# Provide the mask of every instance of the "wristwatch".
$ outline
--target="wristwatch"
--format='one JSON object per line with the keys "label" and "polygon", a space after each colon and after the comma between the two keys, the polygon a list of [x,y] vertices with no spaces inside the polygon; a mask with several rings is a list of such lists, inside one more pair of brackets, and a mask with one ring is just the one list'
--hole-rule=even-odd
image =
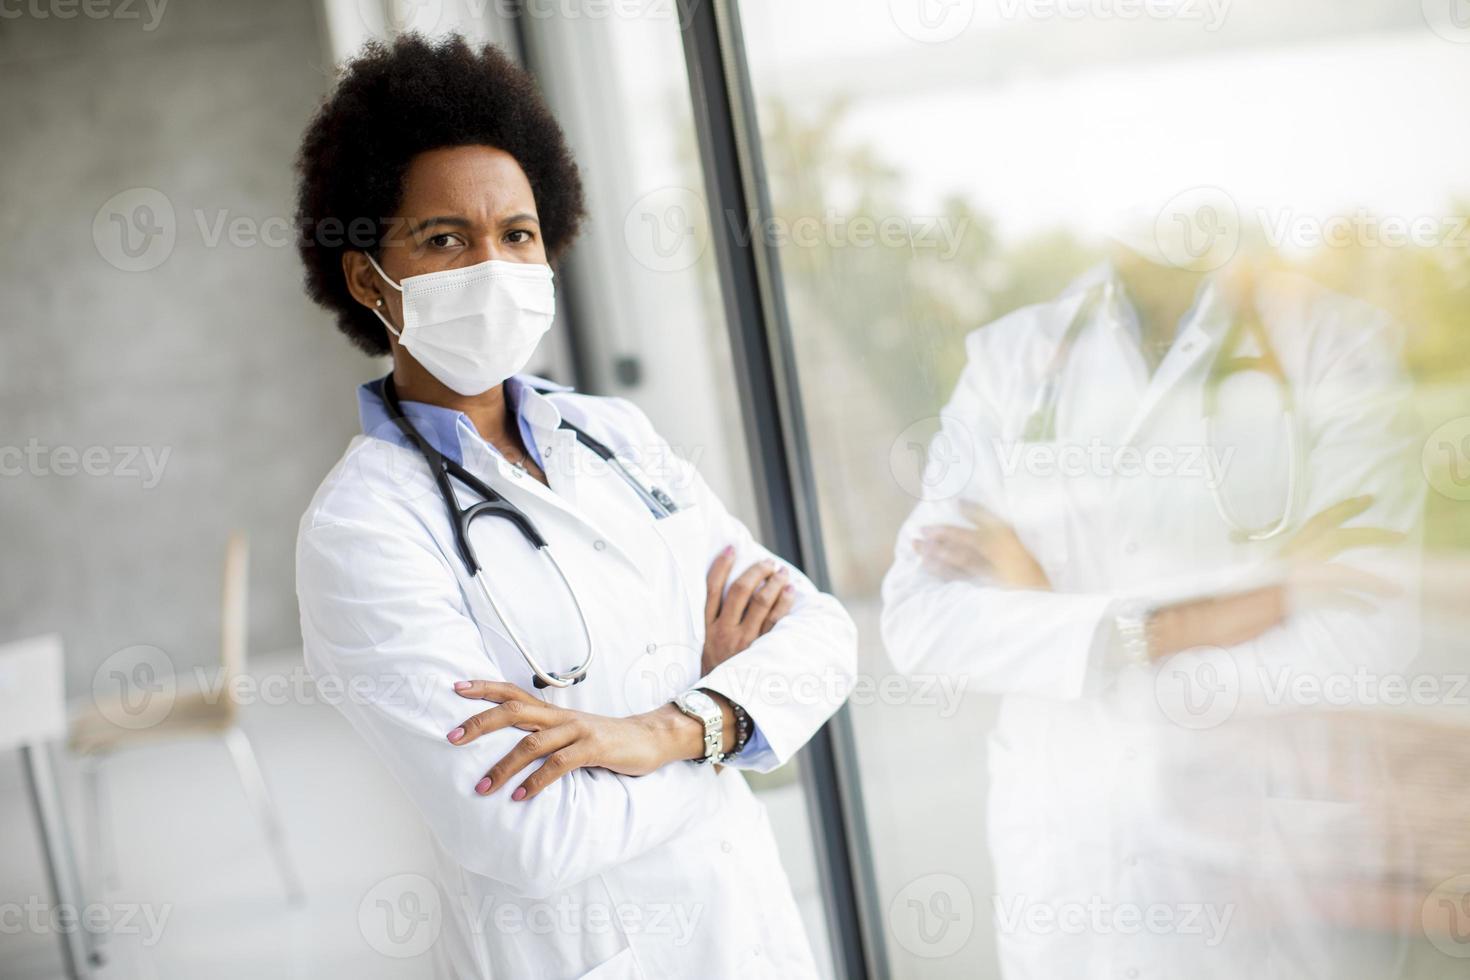
{"label": "wristwatch", "polygon": [[719,763],[723,757],[721,751],[723,743],[723,714],[719,706],[709,694],[698,688],[683,692],[674,698],[672,703],[683,713],[701,722],[704,727],[704,753],[702,757],[694,760],[697,764]]}
{"label": "wristwatch", "polygon": [[1123,656],[1128,663],[1145,667],[1152,662],[1154,616],[1156,611],[1151,604],[1139,601],[1131,601],[1124,604],[1115,614],[1114,622],[1121,644]]}

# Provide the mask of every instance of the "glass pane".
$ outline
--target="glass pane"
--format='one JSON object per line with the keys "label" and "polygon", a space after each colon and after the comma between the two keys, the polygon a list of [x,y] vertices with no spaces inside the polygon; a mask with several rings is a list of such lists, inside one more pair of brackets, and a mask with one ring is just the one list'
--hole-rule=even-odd
{"label": "glass pane", "polygon": [[1459,972],[1470,950],[1470,825],[1462,785],[1467,756],[1463,596],[1470,536],[1470,225],[1470,130],[1450,119],[1444,96],[1470,84],[1470,24],[1453,3],[967,3],[742,0],[739,5],[774,215],[755,232],[774,246],[784,282],[829,568],[863,630],[862,679],[852,699],[861,788],[890,968],[896,977],[1437,977]]}
{"label": "glass pane", "polygon": [[[573,289],[571,306],[587,390],[633,399],[677,450],[695,464],[729,509],[759,534],[759,524],[712,246],[680,34],[673,4],[632,5],[625,10],[581,11],[586,16],[555,16],[550,4],[527,7],[530,59],[577,155],[584,176],[590,218],[565,270]],[[770,774],[745,774],[767,808],[819,965],[831,976],[822,902],[798,761]]]}

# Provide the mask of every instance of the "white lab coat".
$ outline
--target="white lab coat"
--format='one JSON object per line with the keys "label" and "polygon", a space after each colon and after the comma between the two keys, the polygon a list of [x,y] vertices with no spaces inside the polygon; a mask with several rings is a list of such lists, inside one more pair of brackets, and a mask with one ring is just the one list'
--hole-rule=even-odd
{"label": "white lab coat", "polygon": [[[807,977],[815,965],[764,808],[738,771],[679,762],[637,779],[597,769],[577,770],[528,802],[512,802],[505,788],[480,798],[472,787],[526,732],[502,731],[457,748],[445,734],[489,703],[459,698],[451,684],[460,679],[508,680],[533,691],[531,673],[476,587],[455,550],[444,506],[417,451],[384,439],[358,436],[323,483],[302,520],[298,546],[298,586],[306,660],[313,674],[368,693],[341,698],[341,709],[419,808],[438,848],[443,928],[433,952],[445,976],[515,978]],[[702,645],[705,570],[726,543],[737,546],[736,572],[768,554],[631,403],[618,399],[528,393],[527,413],[550,480],[550,489],[517,471],[474,435],[464,439],[465,465],[527,513],[561,560],[588,616],[598,652],[584,683],[543,697],[575,709],[621,717],[653,708],[694,683]],[[855,627],[838,603],[794,572],[799,602],[774,630],[699,682],[747,707],[768,749],[740,764],[765,771],[786,762],[836,709],[855,669]],[[551,670],[579,663],[584,649],[578,618],[549,567],[507,521],[482,517],[473,524],[473,540],[500,605]],[[658,521],[618,475],[557,425],[563,416],[642,468],[682,505],[678,514]],[[839,679],[808,698],[788,696],[805,675]]]}
{"label": "white lab coat", "polygon": [[[1204,447],[1201,390],[1229,319],[1208,287],[1154,375],[1146,370],[1128,305],[1114,299],[1078,338],[1062,376],[1055,445],[1024,461],[1021,434],[1053,354],[1089,284],[1112,274],[1102,268],[1052,302],[1022,309],[968,335],[966,365],[931,448],[928,494],[903,526],[884,586],[883,635],[892,661],[903,671],[946,672],[1005,698],[989,746],[989,838],[997,875],[994,899],[999,956],[1007,978],[1385,977],[1396,952],[1344,945],[1318,922],[1322,896],[1310,876],[1374,874],[1396,863],[1374,804],[1381,776],[1371,737],[1313,731],[1300,755],[1289,751],[1272,726],[1292,707],[1270,696],[1273,678],[1401,668],[1416,651],[1413,587],[1364,611],[1331,606],[1296,608],[1285,623],[1228,651],[1189,651],[1150,667],[1126,666],[1113,619],[1124,599],[1158,600],[1224,591],[1258,581],[1279,543],[1234,541],[1188,457]],[[1354,301],[1284,275],[1262,280],[1255,300],[1292,385],[1307,435],[1299,520],[1351,496],[1374,494],[1373,508],[1351,524],[1413,531],[1423,501],[1394,336],[1386,317]],[[1008,589],[992,579],[947,582],[927,573],[911,547],[922,526],[964,523],[960,499],[975,500],[1013,526],[1054,585],[1052,592]],[[1253,525],[1279,515],[1287,485],[1279,433],[1263,415],[1236,430],[1227,487]],[[1239,700],[1223,717],[1183,713],[1165,671],[1183,669],[1196,681],[1221,676]],[[1082,462],[1054,450],[1164,446],[1151,471]],[[1356,766],[1343,786],[1322,790],[1329,755]],[[1387,574],[1382,549],[1353,552],[1343,562]],[[1167,927],[1134,924],[1155,905],[1175,917]]]}

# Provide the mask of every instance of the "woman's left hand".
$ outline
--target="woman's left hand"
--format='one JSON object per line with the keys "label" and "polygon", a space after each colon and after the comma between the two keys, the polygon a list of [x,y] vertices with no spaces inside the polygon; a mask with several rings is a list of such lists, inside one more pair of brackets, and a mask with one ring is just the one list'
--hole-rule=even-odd
{"label": "woman's left hand", "polygon": [[697,724],[669,704],[644,714],[618,718],[577,711],[550,704],[511,683],[479,680],[456,682],[455,691],[463,697],[494,702],[498,705],[471,717],[447,736],[454,745],[464,745],[490,732],[513,727],[530,733],[487,772],[474,789],[483,796],[508,784],[516,774],[538,759],[546,760],[510,796],[517,801],[532,798],[557,779],[575,769],[599,767],[630,776],[645,775],[676,759],[694,757],[687,749],[701,739]]}
{"label": "woman's left hand", "polygon": [[960,501],[960,510],[972,526],[934,525],[923,527],[914,542],[914,548],[928,573],[947,581],[977,579],[991,575],[1003,585],[1021,589],[1050,590],[1051,585],[1044,571],[1013,529],[980,505],[971,501]]}

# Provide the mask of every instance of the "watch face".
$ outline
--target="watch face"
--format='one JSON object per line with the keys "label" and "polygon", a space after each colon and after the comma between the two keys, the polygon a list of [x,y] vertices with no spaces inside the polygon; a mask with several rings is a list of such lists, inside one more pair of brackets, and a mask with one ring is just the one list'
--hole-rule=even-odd
{"label": "watch face", "polygon": [[702,691],[694,690],[684,693],[681,697],[684,706],[703,715],[707,715],[718,710],[712,698]]}

